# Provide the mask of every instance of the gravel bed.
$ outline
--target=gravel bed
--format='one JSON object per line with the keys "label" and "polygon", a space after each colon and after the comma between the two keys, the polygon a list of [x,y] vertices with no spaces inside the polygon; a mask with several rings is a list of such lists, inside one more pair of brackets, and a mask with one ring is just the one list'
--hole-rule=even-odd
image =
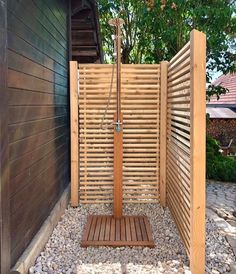
{"label": "gravel bed", "polygon": [[[148,217],[152,227],[156,247],[151,249],[138,247],[130,248],[111,248],[107,247],[87,248],[81,248],[80,244],[83,228],[86,222],[88,214],[112,214],[112,209],[111,205],[82,205],[77,208],[68,207],[63,217],[54,230],[52,235],[43,251],[37,259],[34,266],[30,267],[30,274],[59,274],[63,273],[68,274],[93,274],[97,273],[110,274],[124,274],[133,273],[137,274],[178,273],[190,273],[188,258],[168,209],[163,209],[157,204],[137,204],[124,206],[124,214],[135,215],[143,214]],[[206,273],[210,273],[214,274],[221,273],[226,273],[230,271],[230,265],[235,259],[228,243],[225,238],[218,233],[215,223],[211,220],[207,220],[207,262]]]}

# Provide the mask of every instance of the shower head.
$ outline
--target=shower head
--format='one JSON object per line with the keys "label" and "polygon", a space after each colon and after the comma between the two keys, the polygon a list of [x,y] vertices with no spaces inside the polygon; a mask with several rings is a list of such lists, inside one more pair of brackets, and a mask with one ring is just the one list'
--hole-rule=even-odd
{"label": "shower head", "polygon": [[114,27],[118,26],[122,26],[124,24],[124,20],[120,18],[113,18],[115,19],[111,19],[108,21],[109,25]]}

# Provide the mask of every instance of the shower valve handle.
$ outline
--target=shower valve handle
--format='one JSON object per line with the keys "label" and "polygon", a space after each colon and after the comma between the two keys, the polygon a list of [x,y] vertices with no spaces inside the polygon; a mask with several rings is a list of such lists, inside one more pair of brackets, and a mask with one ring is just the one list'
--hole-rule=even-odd
{"label": "shower valve handle", "polygon": [[113,122],[114,125],[122,125],[123,124],[119,119],[117,122]]}
{"label": "shower valve handle", "polygon": [[119,119],[118,121],[113,123],[115,125],[115,129],[118,133],[119,132],[122,130],[121,125],[123,124]]}

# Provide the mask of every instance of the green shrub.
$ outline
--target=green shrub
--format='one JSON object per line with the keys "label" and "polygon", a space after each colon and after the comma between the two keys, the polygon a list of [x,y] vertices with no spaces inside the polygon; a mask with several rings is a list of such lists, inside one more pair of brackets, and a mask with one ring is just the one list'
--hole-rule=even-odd
{"label": "green shrub", "polygon": [[232,159],[221,154],[219,151],[220,148],[218,143],[216,140],[209,136],[207,136],[206,143],[206,175],[208,179],[223,181],[236,182],[236,161]]}

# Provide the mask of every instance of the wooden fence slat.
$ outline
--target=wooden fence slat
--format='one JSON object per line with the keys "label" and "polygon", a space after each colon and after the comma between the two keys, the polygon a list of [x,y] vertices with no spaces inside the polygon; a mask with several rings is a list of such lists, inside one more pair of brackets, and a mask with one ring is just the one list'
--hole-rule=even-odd
{"label": "wooden fence slat", "polygon": [[191,86],[191,105],[190,109],[191,113],[191,154],[190,152],[191,164],[191,222],[190,257],[190,267],[193,274],[201,274],[205,273],[205,158],[206,114],[206,76],[205,72],[206,68],[206,37],[204,33],[194,30],[191,33]]}
{"label": "wooden fence slat", "polygon": [[76,61],[70,61],[70,112],[71,134],[71,204],[73,207],[77,207],[79,203],[79,144],[79,140],[78,136],[79,132],[78,127],[79,127],[78,122],[79,124],[78,113],[78,66]]}

